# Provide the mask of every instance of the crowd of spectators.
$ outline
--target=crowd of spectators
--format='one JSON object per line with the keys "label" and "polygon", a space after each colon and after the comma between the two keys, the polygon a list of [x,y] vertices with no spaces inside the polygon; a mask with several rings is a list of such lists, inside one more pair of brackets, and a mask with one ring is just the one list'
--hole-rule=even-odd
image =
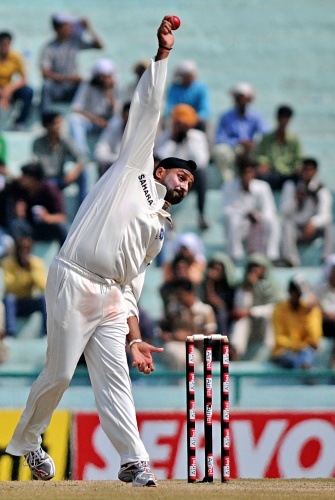
{"label": "crowd of spectators", "polygon": [[[188,239],[170,264],[170,272],[160,288],[160,294],[163,304],[162,316],[158,324],[155,336],[160,339],[166,350],[162,360],[166,367],[173,370],[183,370],[185,366],[184,343],[187,336],[195,334],[209,335],[215,333],[228,336],[230,344],[230,355],[232,361],[254,360],[264,362],[271,362],[283,368],[292,369],[311,370],[317,366],[325,368],[335,367],[335,337],[334,333],[335,317],[334,299],[335,289],[335,254],[327,257],[316,282],[310,283],[307,276],[297,267],[285,285],[275,277],[273,264],[263,253],[255,252],[249,255],[242,268],[238,269],[228,254],[221,252],[215,254],[202,265],[200,273],[194,273],[192,266],[196,261],[197,250],[195,234],[193,242],[188,233]],[[201,361],[201,343],[195,353],[196,361]],[[213,343],[213,359],[218,361],[220,355]],[[323,347],[323,338],[328,339],[328,343]],[[322,349],[329,351],[323,354]]]}
{"label": "crowd of spectators", "polygon": [[[145,337],[150,340],[159,338],[165,348],[162,362],[171,370],[181,370],[185,363],[183,345],[186,335],[219,333],[229,336],[232,360],[248,359],[261,349],[263,358],[284,367],[312,369],[321,338],[335,339],[335,263],[333,244],[332,194],[319,177],[318,159],[305,155],[300,139],[288,130],[296,110],[284,103],[274,110],[276,123],[271,131],[261,112],[254,108],[257,93],[250,83],[238,82],[228,91],[234,103],[231,108],[220,113],[217,125],[212,122],[209,85],[202,81],[196,62],[184,59],[175,65],[166,93],[166,102],[155,143],[154,156],[157,161],[172,156],[194,161],[198,164],[193,189],[196,195],[197,225],[195,232],[182,233],[170,243],[170,258],[162,257],[156,260],[162,271],[162,282],[159,291],[163,306],[162,316],[156,325],[150,318],[150,312],[140,307],[140,319]],[[18,175],[14,175],[6,163],[5,145],[1,137],[0,147],[0,255],[4,286],[0,312],[0,338],[17,335],[16,317],[27,317],[38,310],[43,316],[41,335],[46,333],[44,292],[46,273],[42,260],[33,255],[34,243],[55,241],[61,246],[66,237],[70,221],[65,201],[67,187],[75,183],[78,192],[77,207],[81,204],[91,186],[88,179],[88,165],[95,164],[97,177],[102,176],[118,156],[133,93],[139,79],[150,63],[141,59],[133,65],[134,81],[122,88],[117,63],[111,59],[97,56],[86,81],[78,70],[78,55],[81,50],[102,50],[105,44],[87,19],[77,18],[66,13],[57,13],[50,18],[53,38],[40,49],[41,89],[30,88],[23,57],[12,50],[13,35],[9,32],[0,32],[0,113],[15,111],[13,131],[29,130],[35,101],[41,134],[32,141],[31,157],[23,161]],[[312,292],[307,279],[294,276],[284,288],[273,279],[273,268],[281,267],[299,268],[299,245],[309,245],[319,237],[324,242],[319,262],[324,265],[323,274]],[[222,181],[221,200],[222,231],[226,242],[221,251],[209,256],[201,236],[212,228],[208,212],[208,169],[215,167]],[[330,364],[335,367],[335,347]],[[195,355],[200,359],[202,354],[198,348]],[[65,104],[61,111],[56,107],[60,103]],[[0,362],[6,358],[0,351]]]}

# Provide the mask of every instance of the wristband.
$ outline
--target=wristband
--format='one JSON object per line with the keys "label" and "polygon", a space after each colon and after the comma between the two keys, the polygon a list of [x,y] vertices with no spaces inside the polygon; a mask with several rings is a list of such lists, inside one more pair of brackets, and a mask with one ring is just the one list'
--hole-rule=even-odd
{"label": "wristband", "polygon": [[165,50],[169,51],[172,50],[172,47],[169,48],[163,45],[159,45],[159,48]]}
{"label": "wristband", "polygon": [[134,339],[130,342],[129,343],[129,349],[134,343],[138,343],[142,342],[142,339]]}

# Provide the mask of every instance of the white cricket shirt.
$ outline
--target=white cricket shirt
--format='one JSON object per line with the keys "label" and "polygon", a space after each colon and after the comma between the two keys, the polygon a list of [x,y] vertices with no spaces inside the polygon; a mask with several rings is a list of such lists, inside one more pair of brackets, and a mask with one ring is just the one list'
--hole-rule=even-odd
{"label": "white cricket shirt", "polygon": [[140,80],[133,97],[128,121],[123,138],[119,157],[114,164],[99,180],[86,197],[75,218],[59,255],[64,258],[101,277],[114,280],[126,287],[129,315],[137,314],[137,303],[142,289],[146,267],[160,251],[163,243],[165,221],[171,217],[163,208],[166,188],[153,179],[153,147],[161,109],[167,70],[167,59],[160,61],[152,61]]}

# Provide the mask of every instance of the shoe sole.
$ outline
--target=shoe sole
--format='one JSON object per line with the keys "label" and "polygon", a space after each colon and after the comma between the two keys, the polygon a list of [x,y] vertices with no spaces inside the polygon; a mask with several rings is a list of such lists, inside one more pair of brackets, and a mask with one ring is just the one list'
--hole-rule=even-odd
{"label": "shoe sole", "polygon": [[37,474],[32,471],[31,471],[34,477],[39,480],[44,481],[44,482],[49,481],[53,478],[54,478],[55,475],[54,475],[47,477],[41,477]]}
{"label": "shoe sole", "polygon": [[133,481],[132,485],[134,487],[157,487],[157,484],[153,481],[149,480],[147,484],[143,485],[139,484],[135,484]]}

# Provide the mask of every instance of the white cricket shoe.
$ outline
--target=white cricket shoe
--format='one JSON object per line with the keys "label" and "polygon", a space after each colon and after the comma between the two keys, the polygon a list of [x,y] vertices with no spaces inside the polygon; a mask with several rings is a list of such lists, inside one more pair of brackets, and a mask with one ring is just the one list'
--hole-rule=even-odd
{"label": "white cricket shoe", "polygon": [[51,457],[40,447],[37,451],[26,454],[25,457],[26,463],[29,467],[33,475],[38,479],[45,481],[52,479],[55,475],[55,465]]}
{"label": "white cricket shoe", "polygon": [[137,487],[157,487],[157,482],[156,477],[151,471],[149,467],[149,463],[145,461],[138,461],[125,464],[122,466],[118,474],[118,478],[122,481],[127,483],[132,482],[132,486]]}

